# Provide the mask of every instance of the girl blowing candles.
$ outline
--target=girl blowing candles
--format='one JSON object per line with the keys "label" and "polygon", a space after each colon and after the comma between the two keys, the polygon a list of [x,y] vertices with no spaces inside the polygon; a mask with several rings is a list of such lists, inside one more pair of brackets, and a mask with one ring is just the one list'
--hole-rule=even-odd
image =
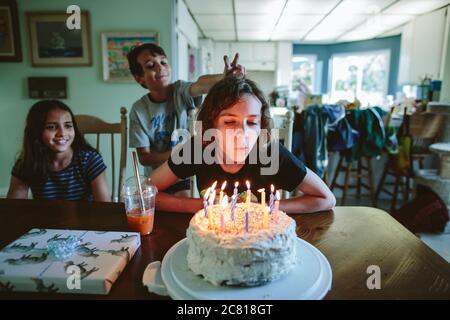
{"label": "girl blowing candles", "polygon": [[93,201],[111,201],[110,194],[107,184],[105,173],[106,167],[101,156],[85,140],[79,131],[72,112],[68,106],[58,100],[44,100],[38,102],[31,107],[27,116],[24,134],[22,151],[12,170],[8,198],[28,198],[28,189],[32,189],[33,199],[85,200]]}
{"label": "girl blowing candles", "polygon": [[[197,120],[202,122],[201,135],[196,135],[174,151],[168,161],[154,171],[151,177],[159,191],[156,201],[157,209],[174,212],[196,212],[202,208],[202,199],[182,198],[167,194],[163,191],[179,180],[196,175],[199,191],[210,187],[213,181],[229,181],[224,191],[228,195],[232,194],[234,182],[239,181],[240,192],[245,190],[245,180],[250,181],[252,190],[264,189],[269,190],[272,183],[279,189],[293,191],[297,189],[304,195],[280,201],[280,209],[288,213],[302,213],[329,210],[335,206],[335,197],[322,180],[284,147],[276,141],[264,144],[265,129],[270,129],[269,107],[262,93],[253,81],[243,78],[231,77],[220,81],[211,88],[198,114]],[[203,151],[200,164],[194,152]],[[270,159],[269,163],[260,155],[267,154]],[[273,166],[274,170],[265,171],[261,169]],[[207,141],[211,136],[211,129],[213,129],[213,141]],[[206,158],[211,150],[210,154],[214,161]]]}

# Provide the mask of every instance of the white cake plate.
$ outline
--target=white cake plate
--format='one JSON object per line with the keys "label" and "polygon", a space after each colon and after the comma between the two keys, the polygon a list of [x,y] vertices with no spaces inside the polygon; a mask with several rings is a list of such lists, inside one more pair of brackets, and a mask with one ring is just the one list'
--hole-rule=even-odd
{"label": "white cake plate", "polygon": [[193,300],[197,299],[204,300],[293,300],[304,299],[311,300],[322,299],[331,288],[332,278],[332,271],[329,263],[325,256],[316,248],[304,240],[297,238],[297,253],[298,261],[296,267],[286,275],[280,279],[260,286],[250,287],[224,286],[215,286],[193,273],[187,266],[187,243],[185,238],[174,245],[164,256],[161,268],[161,280],[158,285],[157,281],[159,270],[154,270],[160,265],[153,262],[153,268],[149,266],[144,273],[143,281],[150,291],[161,294],[167,293],[175,300]]}

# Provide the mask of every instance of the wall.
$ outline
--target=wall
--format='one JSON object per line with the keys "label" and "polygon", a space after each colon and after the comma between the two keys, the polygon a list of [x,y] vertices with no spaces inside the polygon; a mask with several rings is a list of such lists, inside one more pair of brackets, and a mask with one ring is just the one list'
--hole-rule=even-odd
{"label": "wall", "polygon": [[278,42],[277,49],[277,55],[276,78],[276,86],[290,86],[290,82],[292,71],[292,43],[288,42]]}
{"label": "wall", "polygon": [[213,72],[213,59],[214,47],[214,43],[211,39],[207,39],[203,38],[199,40],[199,54],[197,63],[198,67],[196,70],[198,71],[198,76],[205,74],[212,74]]}
{"label": "wall", "polygon": [[393,37],[388,37],[370,40],[350,42],[334,44],[320,45],[296,44],[293,45],[293,54],[313,54],[317,55],[317,62],[322,62],[321,85],[321,93],[325,93],[330,92],[328,76],[330,71],[329,68],[329,62],[332,56],[332,55],[341,53],[362,52],[376,50],[391,49],[389,79],[388,90],[388,94],[395,95],[398,89],[397,78],[399,67],[400,46],[401,36],[391,36]]}
{"label": "wall", "polygon": [[178,72],[177,77],[181,79],[186,80],[188,79],[189,69],[188,70],[189,61],[189,57],[188,42],[186,38],[182,33],[178,33],[177,36],[177,42],[178,64]]}
{"label": "wall", "polygon": [[[42,0],[38,1],[18,0],[21,39],[23,54],[23,63],[0,63],[0,192],[9,186],[10,171],[17,153],[20,149],[25,117],[30,106],[36,101],[27,97],[26,79],[30,76],[66,76],[68,80],[68,90],[69,98],[65,102],[78,114],[84,113],[99,116],[109,122],[118,122],[120,114],[119,110],[121,106],[126,106],[129,111],[133,102],[147,92],[135,83],[120,84],[104,82],[102,78],[102,60],[100,42],[101,32],[120,31],[158,31],[161,45],[165,50],[171,62],[174,58],[172,21],[174,10],[174,1],[144,0],[121,1],[117,0],[77,0],[76,4],[83,10],[89,11],[90,18],[93,65],[88,67],[31,68],[27,28],[25,18],[25,11],[65,11],[67,6],[75,2],[68,0]],[[101,150],[105,159],[110,159],[110,150],[106,148]],[[129,153],[127,175],[131,174],[131,158]]]}
{"label": "wall", "polygon": [[[445,32],[446,40],[446,44],[445,53],[443,57],[443,70],[442,79],[443,83],[442,84],[440,101],[450,103],[450,20],[448,16],[447,18],[446,33]],[[450,11],[448,11],[449,15]]]}
{"label": "wall", "polygon": [[418,17],[414,19],[402,28],[401,54],[401,60],[398,80],[399,84],[417,84],[425,75],[429,75],[434,79],[442,79],[442,69],[443,56],[445,53],[445,30],[448,26],[447,7]]}
{"label": "wall", "polygon": [[268,97],[270,93],[274,90],[275,86],[276,86],[275,73],[274,71],[259,71],[251,70],[249,71],[248,72],[247,77],[256,82],[259,88],[262,90],[266,97]]}
{"label": "wall", "polygon": [[176,50],[178,58],[178,67],[177,78],[185,80],[189,80],[189,50],[188,45],[194,48],[198,48],[198,29],[194,21],[190,15],[184,1],[176,1],[176,20],[177,24],[176,29],[176,35],[177,45]]}
{"label": "wall", "polygon": [[214,43],[213,67],[214,73],[223,73],[224,61],[223,59],[224,55],[228,55],[231,62],[237,52],[239,55],[239,63],[246,67],[247,70],[262,71],[276,71],[277,59],[277,42],[249,41],[220,41]]}

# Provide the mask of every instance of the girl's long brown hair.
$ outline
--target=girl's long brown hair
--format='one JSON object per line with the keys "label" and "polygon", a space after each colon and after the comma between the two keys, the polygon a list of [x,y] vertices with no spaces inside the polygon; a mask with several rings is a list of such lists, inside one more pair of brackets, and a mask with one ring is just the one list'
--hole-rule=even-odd
{"label": "girl's long brown hair", "polygon": [[222,111],[230,107],[238,101],[243,94],[251,94],[260,101],[262,105],[261,110],[261,129],[269,129],[270,131],[272,121],[269,110],[269,106],[262,92],[252,80],[244,78],[232,77],[226,77],[226,78],[218,82],[211,88],[204,101],[197,115],[197,120],[202,122],[202,134],[209,129],[214,128],[214,121]]}
{"label": "girl's long brown hair", "polygon": [[26,120],[26,124],[24,132],[22,149],[17,162],[18,169],[26,179],[26,183],[41,182],[46,181],[48,177],[49,171],[50,154],[48,148],[42,141],[42,134],[45,126],[47,115],[51,110],[60,109],[69,112],[71,116],[75,135],[71,147],[75,153],[82,150],[94,150],[86,141],[80,132],[77,126],[74,115],[69,107],[62,102],[57,100],[41,100],[33,105],[29,111]]}

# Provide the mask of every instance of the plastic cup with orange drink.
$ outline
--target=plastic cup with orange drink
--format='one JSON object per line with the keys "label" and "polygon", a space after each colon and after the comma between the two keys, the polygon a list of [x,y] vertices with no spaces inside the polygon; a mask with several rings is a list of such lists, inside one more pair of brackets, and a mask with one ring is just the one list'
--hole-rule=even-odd
{"label": "plastic cup with orange drink", "polygon": [[152,232],[154,223],[155,205],[155,201],[157,190],[151,181],[151,180],[143,176],[140,176],[141,188],[142,193],[139,193],[138,186],[136,182],[136,178],[133,176],[126,181],[122,189],[122,198],[124,202],[129,227],[134,231],[138,232],[142,235],[147,235]]}

